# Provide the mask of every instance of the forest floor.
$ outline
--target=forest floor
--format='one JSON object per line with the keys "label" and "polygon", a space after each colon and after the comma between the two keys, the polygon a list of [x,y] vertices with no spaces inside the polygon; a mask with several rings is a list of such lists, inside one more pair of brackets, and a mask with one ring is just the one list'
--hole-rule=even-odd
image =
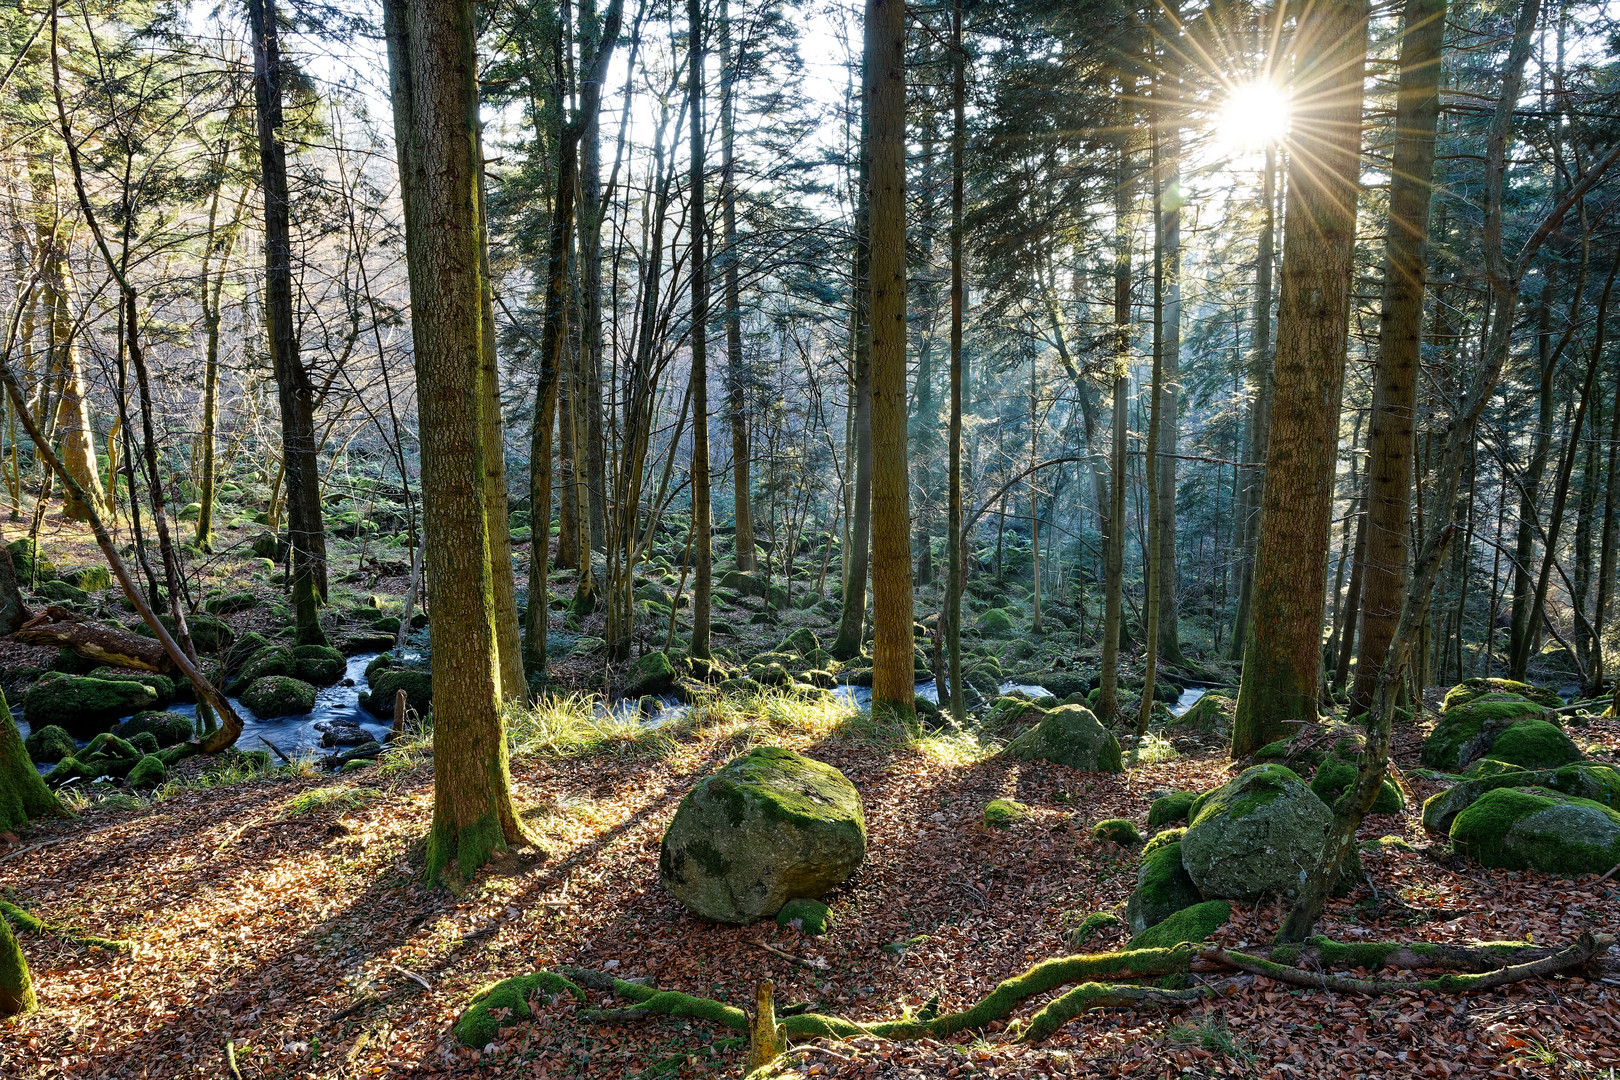
{"label": "forest floor", "polygon": [[[1112,776],[998,759],[968,737],[909,740],[839,706],[763,698],[694,712],[682,730],[584,739],[521,730],[513,770],[517,796],[547,848],[508,853],[461,892],[423,887],[418,867],[432,807],[432,769],[422,748],[355,777],[333,778],[288,768],[216,787],[199,780],[147,805],[108,804],[0,850],[0,888],[41,916],[136,945],[126,956],[32,935],[22,938],[43,1007],[0,1037],[0,1071],[9,1077],[227,1077],[227,1042],[241,1079],[426,1075],[544,1077],[739,1076],[747,1044],[740,1036],[701,1021],[655,1018],[612,1024],[584,1021],[564,999],[506,1030],[484,1050],[463,1049],[449,1033],[469,994],[488,981],[570,963],[744,1004],[762,977],[776,980],[778,1005],[807,1002],[857,1020],[894,1016],[939,994],[945,1009],[969,1003],[1034,961],[1067,952],[1066,933],[1081,916],[1121,905],[1134,885],[1134,853],[1088,836],[1095,820],[1124,816],[1142,825],[1154,792],[1214,787],[1236,771],[1217,747],[1182,742],[1179,757]],[[1293,990],[1260,979],[1235,996],[1189,1009],[1089,1012],[1041,1046],[1012,1045],[1000,1031],[920,1043],[821,1044],[792,1051],[791,1063],[807,1075],[853,1077],[1021,1076],[1472,1076],[1610,1077],[1620,1061],[1620,990],[1570,976],[1457,999],[1425,993],[1368,999]],[[739,928],[704,925],[658,887],[657,844],[678,800],[694,781],[733,755],[761,742],[794,746],[842,769],[863,793],[870,836],[868,861],[830,898],[837,924],[820,939],[768,924]],[[1366,836],[1401,835],[1419,850],[1388,849],[1365,860],[1370,882],[1332,905],[1320,929],[1337,940],[1528,940],[1555,945],[1620,923],[1620,883],[1489,870],[1453,861],[1423,835],[1416,809],[1430,789],[1413,782],[1407,813],[1369,819]],[[1238,910],[1216,939],[1233,947],[1270,941],[1281,909],[1267,904]],[[1620,747],[1620,722],[1604,719],[1576,732],[1591,757],[1610,761]],[[982,824],[986,800],[1012,796],[1032,808],[1032,819],[1001,832]],[[1396,761],[1415,763],[1422,729],[1401,731]],[[1106,933],[1086,948],[1118,948],[1125,935]]]}

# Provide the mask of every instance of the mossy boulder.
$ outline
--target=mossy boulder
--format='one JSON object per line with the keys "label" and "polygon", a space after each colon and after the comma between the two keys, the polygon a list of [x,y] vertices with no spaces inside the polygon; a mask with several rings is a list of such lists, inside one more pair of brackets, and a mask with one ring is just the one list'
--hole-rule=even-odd
{"label": "mossy boulder", "polygon": [[111,667],[98,667],[88,673],[88,677],[112,681],[131,681],[141,683],[151,688],[157,696],[154,706],[160,709],[165,707],[176,698],[176,685],[174,679],[158,673]]}
{"label": "mossy boulder", "polygon": [[1036,726],[1013,740],[1002,753],[1013,760],[1042,760],[1089,772],[1123,772],[1123,765],[1120,745],[1114,735],[1106,729],[1089,709],[1078,705],[1066,705],[1049,711]]}
{"label": "mossy boulder", "polygon": [[237,695],[244,694],[248,687],[261,679],[273,676],[298,678],[298,663],[292,647],[283,645],[268,645],[257,650],[247,657],[226,687],[227,693]]}
{"label": "mossy boulder", "polygon": [[360,695],[359,704],[374,715],[386,719],[393,717],[396,693],[403,688],[407,697],[407,707],[424,717],[430,713],[432,704],[432,677],[429,671],[415,668],[397,667],[385,667],[369,677],[369,692]]}
{"label": "mossy boulder", "polygon": [[1114,843],[1124,847],[1135,847],[1141,845],[1142,839],[1133,823],[1128,820],[1115,818],[1099,821],[1092,827],[1091,834],[1094,839]]}
{"label": "mossy boulder", "polygon": [[698,783],[682,800],[663,838],[658,871],[662,886],[693,913],[719,923],[744,924],[777,914],[789,899],[815,897],[847,879],[865,857],[866,831],[862,802],[856,789],[837,769],[782,747],[761,747],[730,762]]}
{"label": "mossy boulder", "polygon": [[110,728],[118,718],[152,707],[157,701],[157,693],[143,683],[124,680],[104,680],[81,676],[60,675],[40,680],[23,695],[24,718],[33,730],[56,724],[77,738],[87,738]]}
{"label": "mossy boulder", "polygon": [[1213,900],[1194,904],[1176,911],[1157,923],[1137,933],[1126,946],[1128,950],[1154,948],[1173,948],[1179,944],[1202,942],[1231,920],[1232,912],[1230,904],[1223,900]]}
{"label": "mossy boulder", "polygon": [[[213,615],[198,612],[187,616],[187,626],[193,643],[198,650],[208,653],[217,653],[229,647],[235,639],[235,633],[229,625]],[[171,634],[176,633],[176,625],[171,615],[159,615],[159,620]]]}
{"label": "mossy boulder", "polygon": [[1561,696],[1554,690],[1510,679],[1481,677],[1469,679],[1455,685],[1447,691],[1443,704],[1443,710],[1449,710],[1456,706],[1465,704],[1488,694],[1504,694],[1517,696],[1537,703],[1547,708],[1558,708],[1564,704]]}
{"label": "mossy boulder", "polygon": [[[1512,768],[1489,768],[1479,770],[1479,774],[1463,780],[1425,800],[1422,811],[1423,824],[1428,831],[1441,835],[1448,835],[1456,816],[1488,792],[1500,788],[1518,788],[1539,787],[1620,809],[1620,772],[1610,766],[1587,762],[1568,764],[1554,770],[1528,770]],[[1485,760],[1494,766],[1503,764]]]}
{"label": "mossy boulder", "polygon": [[790,652],[798,656],[802,657],[819,648],[819,643],[813,631],[807,627],[799,627],[788,634],[779,646],[777,651],[786,653]]}
{"label": "mossy boulder", "polygon": [[21,582],[54,580],[58,575],[58,570],[54,563],[41,552],[36,541],[27,537],[23,537],[6,544],[7,549],[10,554],[17,579]]}
{"label": "mossy boulder", "polygon": [[833,923],[829,907],[822,902],[812,899],[795,899],[787,902],[776,915],[777,925],[787,928],[791,927],[809,935],[816,936],[824,935]]}
{"label": "mossy boulder", "polygon": [[1006,609],[998,608],[992,608],[981,614],[977,622],[978,628],[981,633],[991,636],[1005,636],[1011,633],[1014,626],[1013,616]]}
{"label": "mossy boulder", "polygon": [[1028,727],[1039,723],[1046,715],[1048,710],[1025,696],[1003,696],[995,700],[986,719],[990,725],[1001,730]]}
{"label": "mossy boulder", "polygon": [[1138,934],[1180,910],[1201,902],[1203,898],[1184,865],[1182,843],[1172,842],[1158,847],[1146,854],[1138,871],[1137,884],[1128,901],[1126,919],[1133,934]]}
{"label": "mossy boulder", "polygon": [[332,686],[342,679],[346,670],[346,661],[342,653],[331,647],[319,645],[302,645],[292,649],[295,662],[296,677],[317,687]]}
{"label": "mossy boulder", "polygon": [[125,739],[133,739],[136,735],[149,734],[154,737],[160,749],[186,742],[194,735],[194,724],[192,718],[182,713],[150,710],[137,713],[118,726],[115,732]]}
{"label": "mossy boulder", "polygon": [[1580,760],[1583,755],[1571,739],[1557,726],[1542,719],[1521,720],[1500,733],[1491,745],[1489,752],[1491,758],[1510,764],[1532,769],[1553,768]]}
{"label": "mossy boulder", "polygon": [[1029,818],[1030,814],[1027,806],[1015,800],[997,798],[987,802],[982,813],[985,826],[992,828],[1004,829]]}
{"label": "mossy boulder", "polygon": [[159,745],[156,736],[150,732],[144,731],[130,736],[127,741],[138,751],[143,755],[155,755],[162,749]]}
{"label": "mossy boulder", "polygon": [[1179,843],[1187,830],[1185,826],[1179,826],[1173,828],[1162,830],[1154,834],[1143,846],[1140,856],[1145,859],[1151,853],[1171,843]]}
{"label": "mossy boulder", "polygon": [[87,592],[96,592],[109,588],[112,583],[110,570],[104,565],[94,565],[60,571],[59,578],[68,584]]}
{"label": "mossy boulder", "polygon": [[1204,732],[1215,732],[1229,730],[1236,706],[1235,699],[1219,692],[1212,691],[1204,693],[1184,714],[1172,719],[1169,726]]}
{"label": "mossy boulder", "polygon": [[35,589],[36,594],[49,600],[59,603],[78,604],[87,602],[89,598],[86,592],[63,581],[57,580],[40,582]]}
{"label": "mossy boulder", "polygon": [[307,714],[313,710],[316,696],[316,687],[295,678],[279,675],[271,675],[255,680],[241,695],[241,702],[260,719],[270,719],[283,716]]}
{"label": "mossy boulder", "polygon": [[165,782],[167,778],[166,768],[162,759],[154,753],[142,757],[130,771],[126,779],[127,786],[134,788],[144,788],[155,787]]}
{"label": "mossy boulder", "polygon": [[530,1002],[540,998],[546,1005],[561,994],[568,993],[583,1004],[586,999],[584,991],[564,977],[545,971],[541,971],[530,975],[506,979],[486,986],[473,994],[465,1011],[452,1030],[459,1042],[471,1048],[481,1048],[494,1041],[501,1026],[510,1026],[518,1020],[531,1018],[533,1014]]}
{"label": "mossy boulder", "polygon": [[1620,863],[1620,812],[1598,803],[1541,787],[1504,788],[1488,791],[1454,818],[1449,832],[1455,850],[1487,866],[1513,870],[1532,870],[1568,876],[1603,872]]}
{"label": "mossy boulder", "polygon": [[1181,842],[1182,857],[1190,877],[1205,898],[1254,902],[1265,896],[1293,897],[1306,876],[1315,870],[1332,817],[1331,809],[1291,769],[1275,763],[1250,767],[1227,784],[1201,796],[1190,808],[1190,825]]}
{"label": "mossy boulder", "polygon": [[1457,772],[1489,752],[1498,735],[1521,720],[1543,719],[1545,710],[1542,705],[1515,694],[1490,692],[1453,705],[1444,711],[1434,730],[1425,741],[1420,761],[1426,767]]}
{"label": "mossy boulder", "polygon": [[[1337,756],[1330,756],[1322,762],[1311,782],[1310,789],[1325,803],[1331,807],[1335,805],[1338,799],[1353,787],[1358,773],[1358,762],[1346,760]],[[1398,786],[1386,775],[1370,812],[1374,814],[1391,814],[1400,812],[1404,805],[1404,799]]]}
{"label": "mossy boulder", "polygon": [[674,685],[677,674],[668,655],[660,650],[644,654],[633,661],[621,677],[621,694],[626,697],[638,697],[648,694],[667,694]]}
{"label": "mossy boulder", "polygon": [[1157,829],[1175,822],[1187,820],[1190,808],[1199,797],[1199,793],[1186,791],[1175,791],[1153,801],[1149,810],[1147,822],[1149,828]]}
{"label": "mossy boulder", "polygon": [[258,595],[248,591],[239,591],[211,597],[203,604],[204,610],[213,615],[233,614],[252,609],[260,603]]}
{"label": "mossy boulder", "polygon": [[77,747],[76,740],[62,727],[55,725],[49,725],[42,728],[33,730],[23,743],[31,760],[42,763],[55,763],[75,754]]}

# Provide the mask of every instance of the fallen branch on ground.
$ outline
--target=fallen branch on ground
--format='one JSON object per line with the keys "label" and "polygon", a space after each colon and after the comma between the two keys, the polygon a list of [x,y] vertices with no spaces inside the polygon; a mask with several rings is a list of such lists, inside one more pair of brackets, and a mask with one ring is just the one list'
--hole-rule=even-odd
{"label": "fallen branch on ground", "polygon": [[43,934],[89,947],[94,947],[116,952],[126,953],[132,951],[135,942],[125,939],[108,939],[92,935],[88,935],[64,926],[45,922],[26,910],[4,899],[0,899],[0,912],[18,933],[30,932]]}

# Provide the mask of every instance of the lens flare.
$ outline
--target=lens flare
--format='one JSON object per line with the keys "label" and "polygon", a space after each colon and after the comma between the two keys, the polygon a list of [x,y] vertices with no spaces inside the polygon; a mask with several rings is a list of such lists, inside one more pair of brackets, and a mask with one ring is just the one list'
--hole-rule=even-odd
{"label": "lens flare", "polygon": [[1286,90],[1269,81],[1256,81],[1233,86],[1220,110],[1215,127],[1217,139],[1230,152],[1254,151],[1280,141],[1287,135],[1290,117],[1290,100]]}

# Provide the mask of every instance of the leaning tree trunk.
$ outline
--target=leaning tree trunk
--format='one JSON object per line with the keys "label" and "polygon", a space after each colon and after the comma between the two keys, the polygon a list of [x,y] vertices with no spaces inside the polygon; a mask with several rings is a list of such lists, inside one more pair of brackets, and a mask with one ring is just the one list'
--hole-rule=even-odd
{"label": "leaning tree trunk", "polygon": [[874,622],[873,667],[873,704],[910,717],[915,707],[913,603],[906,417],[906,337],[905,6],[903,0],[867,0],[864,70],[869,122],[865,151],[869,161],[870,298],[872,474],[872,567]]}
{"label": "leaning tree trunk", "polygon": [[1415,395],[1421,343],[1432,181],[1439,110],[1439,85],[1447,0],[1408,0],[1404,16],[1387,234],[1383,301],[1369,438],[1365,557],[1362,563],[1360,645],[1350,703],[1352,716],[1369,707],[1406,591],[1413,472]]}
{"label": "leaning tree trunk", "polygon": [[0,692],[0,832],[14,831],[23,828],[31,820],[67,815],[34,766],[26,750],[16,724],[11,719],[4,695]]}
{"label": "leaning tree trunk", "polygon": [[477,91],[473,8],[469,0],[387,0],[384,11],[403,202],[420,420],[425,547],[434,616],[430,623],[435,709],[433,820],[427,843],[427,880],[438,882],[451,862],[467,878],[497,850],[527,838],[513,803],[500,695],[485,468],[483,319],[476,144]]}
{"label": "leaning tree trunk", "polygon": [[0,1015],[16,1015],[37,1011],[38,1002],[27,963],[23,956],[5,915],[0,913]]}
{"label": "leaning tree trunk", "polygon": [[264,219],[265,278],[264,311],[281,415],[287,513],[291,548],[290,582],[298,643],[307,645],[327,643],[319,621],[319,604],[326,591],[325,549],[320,500],[318,450],[313,418],[315,388],[300,358],[294,322],[288,181],[282,131],[282,76],[275,0],[249,0],[248,10],[254,55],[254,85]]}
{"label": "leaning tree trunk", "polygon": [[1257,552],[1251,621],[1234,724],[1232,755],[1241,758],[1289,731],[1296,722],[1315,722],[1320,668],[1326,548],[1329,540],[1338,436],[1338,415],[1345,358],[1359,182],[1363,85],[1368,15],[1366,0],[1327,0],[1302,14],[1299,39],[1320,46],[1307,52],[1296,80],[1314,91],[1295,105],[1294,152],[1290,155],[1276,357],[1276,384]]}

